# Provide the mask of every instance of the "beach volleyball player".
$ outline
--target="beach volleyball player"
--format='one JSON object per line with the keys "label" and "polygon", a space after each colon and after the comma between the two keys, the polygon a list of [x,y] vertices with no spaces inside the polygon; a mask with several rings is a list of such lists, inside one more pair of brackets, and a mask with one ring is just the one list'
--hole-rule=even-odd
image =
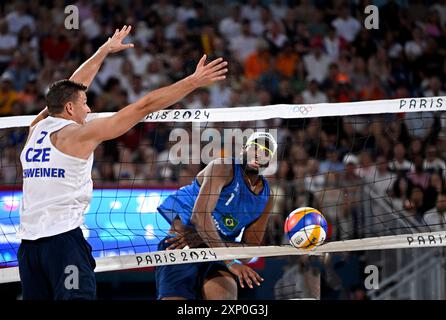
{"label": "beach volleyball player", "polygon": [[[80,227],[83,223],[83,215],[92,197],[92,185],[91,172],[94,150],[103,141],[113,139],[125,133],[148,114],[169,106],[180,100],[197,88],[224,79],[227,71],[225,62],[220,58],[205,65],[206,55],[201,58],[193,74],[169,86],[153,91],[109,117],[100,118],[85,122],[90,109],[87,104],[86,91],[107,55],[133,46],[122,42],[132,28],[125,26],[120,30],[116,30],[115,34],[88,60],[77,70],[69,80],[62,80],[52,84],[46,96],[47,106],[31,124],[29,136],[20,157],[23,168],[23,198],[20,210],[20,226],[16,236],[22,240],[18,254],[19,267],[24,299],[94,299],[96,294],[96,284],[94,272],[95,264],[90,247],[84,238]],[[74,286],[66,286],[67,270],[78,270],[78,283]]]}
{"label": "beach volleyball player", "polygon": [[[214,247],[260,245],[265,233],[272,206],[272,200],[268,183],[261,173],[263,169],[268,167],[277,149],[277,143],[271,134],[264,132],[255,132],[248,139],[242,150],[240,159],[232,159],[228,161],[221,159],[214,160],[198,173],[192,184],[182,187],[163,201],[157,210],[171,223],[170,235],[160,242],[158,249],[179,249],[197,247]],[[246,285],[252,289],[254,284],[259,285],[263,280],[254,270],[237,260],[219,262],[209,262],[161,266],[156,268],[157,299],[171,300],[180,299],[232,300],[237,299],[237,280],[242,288]],[[235,241],[242,233],[241,242]]]}

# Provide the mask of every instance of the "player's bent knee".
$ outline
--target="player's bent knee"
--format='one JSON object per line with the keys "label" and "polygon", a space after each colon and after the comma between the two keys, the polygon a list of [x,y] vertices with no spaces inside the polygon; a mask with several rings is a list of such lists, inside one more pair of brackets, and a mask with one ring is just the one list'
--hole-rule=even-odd
{"label": "player's bent knee", "polygon": [[227,272],[219,271],[207,279],[204,284],[203,289],[203,295],[204,299],[209,300],[237,300],[237,283],[232,275]]}

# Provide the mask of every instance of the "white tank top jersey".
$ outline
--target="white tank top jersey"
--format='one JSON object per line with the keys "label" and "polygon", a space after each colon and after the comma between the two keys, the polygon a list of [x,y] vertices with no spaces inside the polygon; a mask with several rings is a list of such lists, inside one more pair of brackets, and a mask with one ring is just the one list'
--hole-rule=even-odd
{"label": "white tank top jersey", "polygon": [[93,187],[91,172],[93,161],[93,154],[86,160],[67,155],[57,149],[51,142],[50,138],[51,134],[74,122],[74,121],[51,117],[47,117],[36,125],[20,156],[23,172],[23,195],[20,210],[20,225],[16,236],[20,239],[34,240],[59,234],[75,229],[83,224],[83,216],[91,200]]}

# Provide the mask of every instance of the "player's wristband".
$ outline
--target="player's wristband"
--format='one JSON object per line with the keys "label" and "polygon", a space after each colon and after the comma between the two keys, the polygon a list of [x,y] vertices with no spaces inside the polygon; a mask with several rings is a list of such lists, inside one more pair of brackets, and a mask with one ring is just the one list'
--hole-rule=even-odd
{"label": "player's wristband", "polygon": [[225,267],[230,268],[232,265],[237,264],[241,264],[243,263],[239,260],[235,259],[233,260],[225,265],[227,266]]}

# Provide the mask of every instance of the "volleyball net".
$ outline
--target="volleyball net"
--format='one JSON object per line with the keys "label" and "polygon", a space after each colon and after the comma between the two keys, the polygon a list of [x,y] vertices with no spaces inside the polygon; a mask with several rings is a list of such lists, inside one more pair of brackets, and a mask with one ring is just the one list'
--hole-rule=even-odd
{"label": "volleyball net", "polygon": [[[446,124],[444,114],[446,110],[446,97],[430,97],[358,102],[303,105],[278,105],[207,109],[169,109],[150,114],[124,136],[101,144],[96,151],[92,174],[94,185],[93,199],[86,211],[83,231],[97,261],[96,272],[151,267],[160,265],[275,256],[314,255],[337,252],[445,246],[446,242]],[[236,248],[205,248],[165,251],[157,251],[158,242],[168,235],[169,223],[157,210],[158,206],[177,189],[190,183],[204,166],[216,158],[237,159],[248,137],[257,130],[271,133],[278,141],[278,152],[264,173],[271,187],[273,206],[265,238],[261,246],[248,245]],[[23,174],[19,159],[33,116],[0,117],[0,282],[18,281],[17,252],[20,242],[16,237],[18,226]],[[292,248],[283,232],[285,219],[296,207],[316,207],[328,221],[328,234],[324,244],[311,251]],[[91,114],[89,119],[110,116],[110,113]],[[228,227],[238,223],[235,219],[228,219]],[[38,176],[42,173],[36,171],[25,173]]]}

